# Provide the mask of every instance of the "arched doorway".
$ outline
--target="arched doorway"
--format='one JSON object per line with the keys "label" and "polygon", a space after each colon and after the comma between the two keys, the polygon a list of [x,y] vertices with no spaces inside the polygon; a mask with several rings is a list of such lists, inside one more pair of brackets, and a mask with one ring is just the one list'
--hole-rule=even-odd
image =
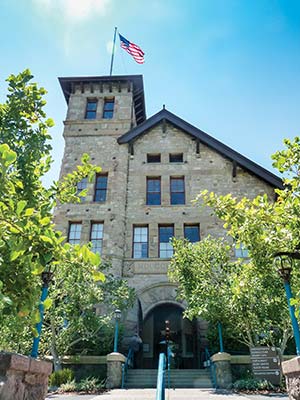
{"label": "arched doorway", "polygon": [[197,333],[196,324],[183,317],[183,309],[180,305],[172,303],[163,303],[152,308],[147,314],[144,320],[142,332],[143,348],[143,355],[138,366],[145,368],[157,368],[159,354],[162,348],[160,342],[164,341],[165,333],[165,321],[168,320],[170,324],[170,342],[174,357],[172,360],[172,368],[197,368]]}

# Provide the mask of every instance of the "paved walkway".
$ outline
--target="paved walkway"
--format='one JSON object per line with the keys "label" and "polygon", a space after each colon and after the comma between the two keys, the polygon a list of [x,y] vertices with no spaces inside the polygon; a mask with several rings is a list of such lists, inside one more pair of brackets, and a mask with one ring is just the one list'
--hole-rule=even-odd
{"label": "paved walkway", "polygon": [[[177,389],[175,390],[171,389],[168,394],[166,390],[166,400],[249,400],[247,399],[256,400],[288,400],[288,396],[276,394],[270,395],[247,395],[235,394],[228,392],[215,392],[214,390],[204,389]],[[116,389],[98,396],[88,395],[50,395],[45,399],[50,400],[155,400],[156,389],[132,389],[124,390]]]}

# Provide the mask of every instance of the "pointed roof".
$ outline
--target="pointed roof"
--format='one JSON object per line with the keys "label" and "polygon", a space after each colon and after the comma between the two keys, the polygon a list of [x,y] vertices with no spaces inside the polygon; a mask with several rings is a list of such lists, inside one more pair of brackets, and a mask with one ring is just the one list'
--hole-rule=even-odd
{"label": "pointed roof", "polygon": [[281,178],[272,173],[249,159],[211,136],[203,131],[190,124],[164,108],[163,109],[140,124],[128,132],[118,138],[118,143],[121,144],[132,142],[148,132],[153,127],[164,121],[170,123],[187,134],[197,139],[202,143],[206,145],[228,159],[235,162],[239,166],[252,173],[274,187],[279,188],[283,188],[283,184]]}

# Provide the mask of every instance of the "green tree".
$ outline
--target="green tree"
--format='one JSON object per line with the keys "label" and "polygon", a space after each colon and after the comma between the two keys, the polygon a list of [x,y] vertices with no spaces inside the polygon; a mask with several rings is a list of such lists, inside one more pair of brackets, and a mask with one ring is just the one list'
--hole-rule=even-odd
{"label": "green tree", "polygon": [[[201,318],[210,322],[213,327],[221,322],[227,337],[233,339],[250,347],[260,344],[267,344],[279,346],[283,351],[291,332],[283,287],[276,272],[258,275],[253,263],[242,263],[241,260],[232,261],[232,247],[223,239],[215,239],[209,236],[195,245],[185,241],[175,239],[173,243],[175,252],[169,268],[169,276],[171,280],[178,283],[178,293],[179,297],[186,300],[188,304],[186,315],[190,319]],[[277,311],[282,308],[282,313]]]}
{"label": "green tree", "polygon": [[[49,129],[53,124],[52,119],[47,119],[44,111],[45,101],[43,97],[46,91],[32,82],[32,76],[28,69],[18,75],[11,75],[8,79],[8,95],[5,103],[0,104],[0,307],[1,347],[28,351],[28,335],[35,332],[34,327],[40,318],[38,307],[42,284],[40,274],[47,269],[54,271],[54,283],[50,290],[50,297],[43,303],[46,310],[46,321],[54,321],[48,326],[57,333],[61,329],[64,318],[70,326],[57,337],[55,345],[59,350],[66,345],[65,332],[73,331],[73,335],[82,331],[82,338],[89,335],[85,326],[86,320],[93,320],[89,326],[90,330],[97,329],[95,315],[92,311],[95,303],[101,302],[104,296],[104,285],[109,285],[111,278],[105,283],[105,276],[101,268],[99,255],[92,252],[88,245],[80,246],[70,246],[60,232],[56,230],[52,222],[52,211],[58,202],[79,202],[86,193],[76,194],[76,184],[86,176],[90,181],[101,168],[89,164],[89,156],[83,155],[82,162],[73,173],[66,176],[58,183],[54,183],[48,189],[43,186],[41,179],[51,166]],[[129,290],[124,282],[118,281],[110,294],[115,298],[119,293],[118,288],[123,288],[125,304]],[[21,343],[14,344],[18,336]],[[102,282],[101,286],[97,286],[95,282]]]}

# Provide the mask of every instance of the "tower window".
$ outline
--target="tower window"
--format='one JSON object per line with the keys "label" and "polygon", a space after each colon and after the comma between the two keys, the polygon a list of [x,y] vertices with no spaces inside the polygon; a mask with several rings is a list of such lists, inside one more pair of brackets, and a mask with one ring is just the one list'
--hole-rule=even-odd
{"label": "tower window", "polygon": [[[87,188],[87,178],[83,178],[82,180],[77,183],[77,190],[76,194],[78,197],[80,193]],[[84,202],[86,198],[85,196],[80,196],[81,203],[82,202]]]}
{"label": "tower window", "polygon": [[69,223],[68,242],[73,245],[78,244],[80,243],[81,235],[81,229],[82,225],[81,222],[71,222]]}
{"label": "tower window", "polygon": [[148,258],[148,226],[134,226],[133,231],[133,258]]}
{"label": "tower window", "polygon": [[147,195],[146,204],[149,205],[160,205],[161,203],[161,178],[159,177],[147,177]]}
{"label": "tower window", "polygon": [[173,154],[169,154],[169,162],[172,163],[182,163],[183,161],[183,153],[175,153]]}
{"label": "tower window", "polygon": [[100,255],[102,251],[103,235],[103,223],[95,222],[94,221],[91,225],[90,242],[91,240],[92,246],[92,251],[95,253],[99,253]]}
{"label": "tower window", "polygon": [[97,105],[97,100],[95,99],[87,99],[86,111],[85,118],[86,119],[96,119]]}
{"label": "tower window", "polygon": [[113,98],[111,99],[105,99],[104,101],[103,114],[103,118],[106,119],[111,119],[113,118],[114,106],[114,100]]}
{"label": "tower window", "polygon": [[199,224],[185,224],[184,227],[184,238],[188,240],[189,242],[194,243],[199,242],[200,240],[200,235]]}
{"label": "tower window", "polygon": [[249,256],[248,250],[244,244],[242,243],[238,244],[236,244],[235,247],[234,252],[235,250],[235,257],[240,258],[248,258]]}
{"label": "tower window", "polygon": [[181,204],[185,204],[185,192],[184,177],[171,177],[170,180],[170,203],[173,205]]}
{"label": "tower window", "polygon": [[99,202],[105,202],[106,200],[107,192],[107,188],[108,174],[98,174],[100,175],[96,175],[95,192],[95,194],[94,201]]}
{"label": "tower window", "polygon": [[159,257],[162,258],[171,258],[173,255],[173,247],[171,243],[170,242],[171,239],[174,235],[174,225],[166,225],[162,226],[159,226]]}
{"label": "tower window", "polygon": [[160,163],[161,161],[161,154],[147,154],[147,163]]}

